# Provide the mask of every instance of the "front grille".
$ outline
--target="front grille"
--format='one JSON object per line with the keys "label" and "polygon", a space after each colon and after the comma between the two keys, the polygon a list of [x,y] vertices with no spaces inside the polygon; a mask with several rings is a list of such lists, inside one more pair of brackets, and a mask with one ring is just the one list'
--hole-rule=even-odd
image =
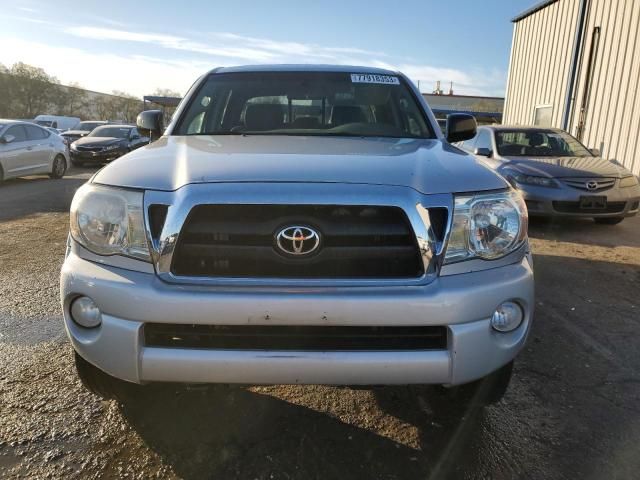
{"label": "front grille", "polygon": [[[424,269],[415,236],[404,210],[394,207],[312,205],[199,205],[192,209],[182,229],[173,256],[171,270],[174,275],[181,276],[254,278],[259,277],[284,278],[410,278],[422,276]],[[276,246],[275,237],[280,230],[291,225],[309,226],[320,234],[320,245],[312,255],[293,257],[284,255]]]}
{"label": "front grille", "polygon": [[105,148],[102,146],[88,146],[76,145],[76,147],[75,147],[78,151],[82,151],[97,152],[101,151]]}
{"label": "front grille", "polygon": [[144,340],[147,347],[197,349],[256,350],[338,351],[424,350],[447,349],[447,329],[443,326],[293,326],[267,325],[203,325],[157,324],[150,323],[144,325]]}
{"label": "front grille", "polygon": [[[573,188],[585,191],[594,192],[598,192],[610,189],[615,185],[615,178],[574,178],[572,179],[563,179],[562,181],[567,185]],[[590,182],[595,182],[596,187],[589,188],[587,185]]]}
{"label": "front grille", "polygon": [[594,209],[586,209],[580,207],[580,202],[554,201],[553,203],[553,207],[557,212],[564,213],[587,214],[610,213],[618,213],[624,210],[626,202],[608,202],[606,208]]}

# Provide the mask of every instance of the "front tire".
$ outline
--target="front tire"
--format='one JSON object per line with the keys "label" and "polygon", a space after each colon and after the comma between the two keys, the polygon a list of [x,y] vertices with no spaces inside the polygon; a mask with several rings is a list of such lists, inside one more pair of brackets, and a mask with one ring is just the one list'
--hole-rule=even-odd
{"label": "front tire", "polygon": [[55,179],[59,179],[63,177],[66,171],[67,167],[66,160],[63,155],[57,155],[54,159],[53,163],[52,170],[49,175],[50,178]]}
{"label": "front tire", "polygon": [[467,384],[451,387],[445,389],[445,395],[451,399],[451,401],[458,403],[463,403],[471,408],[480,408],[497,403],[503,398],[507,390],[511,380],[514,362],[512,361],[494,372],[483,378]]}
{"label": "front tire", "polygon": [[93,365],[87,361],[76,352],[74,350],[74,357],[76,370],[81,382],[86,389],[92,393],[106,400],[114,399],[123,402],[126,398],[127,391],[137,386],[111,376]]}
{"label": "front tire", "polygon": [[597,217],[595,218],[594,219],[595,223],[599,224],[610,225],[616,225],[620,223],[624,220],[624,217]]}

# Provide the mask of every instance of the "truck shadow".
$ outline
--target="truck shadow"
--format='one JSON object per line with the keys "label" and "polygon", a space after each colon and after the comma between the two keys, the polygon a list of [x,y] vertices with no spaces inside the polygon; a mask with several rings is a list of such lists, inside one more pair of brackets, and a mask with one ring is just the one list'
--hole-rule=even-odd
{"label": "truck shadow", "polygon": [[120,407],[123,415],[150,448],[181,477],[188,479],[213,478],[303,479],[420,478],[458,478],[467,469],[474,469],[474,450],[466,447],[478,443],[480,415],[467,415],[463,408],[436,400],[429,388],[391,387],[373,389],[374,396],[385,413],[398,417],[406,427],[419,430],[419,445],[408,445],[396,442],[380,434],[342,421],[332,416],[270,396],[237,387],[216,387],[200,392],[192,392],[164,386],[153,389],[153,394],[145,394],[145,401],[127,402]]}

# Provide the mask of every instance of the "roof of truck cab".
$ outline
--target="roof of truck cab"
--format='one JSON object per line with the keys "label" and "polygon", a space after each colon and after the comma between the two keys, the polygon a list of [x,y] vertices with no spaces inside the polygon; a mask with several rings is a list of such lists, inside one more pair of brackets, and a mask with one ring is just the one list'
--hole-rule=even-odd
{"label": "roof of truck cab", "polygon": [[397,75],[398,72],[386,69],[362,66],[344,65],[308,64],[265,64],[261,65],[252,65],[228,67],[222,67],[211,70],[210,73],[228,73],[251,72],[333,72],[356,73],[364,73],[388,75]]}

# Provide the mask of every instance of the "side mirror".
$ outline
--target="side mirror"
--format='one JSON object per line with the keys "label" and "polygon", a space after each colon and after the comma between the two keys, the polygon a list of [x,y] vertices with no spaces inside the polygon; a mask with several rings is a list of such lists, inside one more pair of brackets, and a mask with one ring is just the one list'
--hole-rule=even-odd
{"label": "side mirror", "polygon": [[475,155],[487,157],[491,157],[493,153],[491,149],[485,147],[475,148],[474,153]]}
{"label": "side mirror", "polygon": [[14,141],[15,140],[15,136],[11,135],[6,135],[0,139],[0,143],[7,144],[8,144]]}
{"label": "side mirror", "polygon": [[472,115],[459,113],[447,115],[447,120],[446,137],[447,141],[451,143],[468,140],[474,137],[477,131],[477,124],[475,119]]}
{"label": "side mirror", "polygon": [[600,150],[596,148],[593,148],[589,150],[594,156],[599,157],[601,156],[601,154]]}
{"label": "side mirror", "polygon": [[136,124],[138,129],[141,134],[149,137],[154,140],[160,137],[163,132],[163,128],[162,124],[163,120],[163,115],[161,110],[148,110],[140,113],[137,117]]}

